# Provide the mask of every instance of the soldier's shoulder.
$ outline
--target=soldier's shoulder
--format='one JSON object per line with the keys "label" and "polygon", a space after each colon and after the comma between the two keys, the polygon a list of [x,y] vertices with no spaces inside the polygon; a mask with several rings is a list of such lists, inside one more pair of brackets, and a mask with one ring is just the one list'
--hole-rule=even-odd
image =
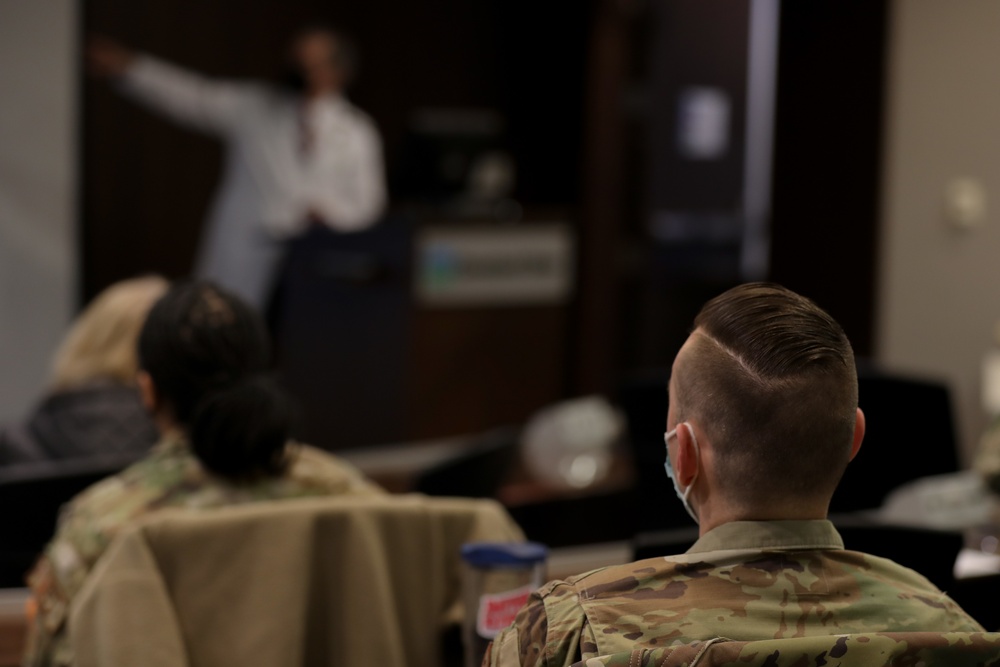
{"label": "soldier's shoulder", "polygon": [[572,577],[558,583],[584,591],[588,597],[628,593],[658,580],[669,580],[675,577],[684,575],[693,569],[705,568],[706,563],[692,563],[673,560],[669,558],[657,557],[618,565],[603,567]]}
{"label": "soldier's shoulder", "polygon": [[557,610],[582,610],[582,601],[632,596],[636,591],[651,584],[651,580],[660,579],[669,579],[678,565],[659,558],[618,565],[602,567],[562,579],[552,580],[537,589],[534,595],[544,606],[550,615]]}
{"label": "soldier's shoulder", "polygon": [[130,515],[135,514],[136,506],[154,502],[168,490],[175,490],[184,486],[187,479],[192,487],[196,486],[192,470],[182,457],[160,455],[154,452],[117,473],[110,475],[87,488],[75,497],[67,507],[66,513],[71,515],[78,514],[105,517],[113,522],[117,514]]}
{"label": "soldier's shoulder", "polygon": [[863,552],[845,550],[836,553],[837,557],[872,579],[886,586],[909,589],[914,591],[935,594],[943,594],[938,587],[917,571],[902,565],[890,559]]}
{"label": "soldier's shoulder", "polygon": [[288,476],[295,482],[322,495],[352,494],[369,495],[381,495],[385,493],[380,487],[370,480],[355,466],[338,456],[310,445],[294,442],[290,460]]}

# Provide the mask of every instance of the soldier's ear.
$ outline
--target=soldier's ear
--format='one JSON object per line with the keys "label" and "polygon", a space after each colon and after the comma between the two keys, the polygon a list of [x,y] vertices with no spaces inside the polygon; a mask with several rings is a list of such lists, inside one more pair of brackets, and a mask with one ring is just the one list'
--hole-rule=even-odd
{"label": "soldier's ear", "polygon": [[689,422],[682,422],[678,427],[676,436],[678,445],[676,463],[676,473],[680,484],[685,487],[689,486],[700,473],[701,459],[700,452],[696,444],[694,428]]}
{"label": "soldier's ear", "polygon": [[159,406],[158,393],[150,375],[145,371],[141,370],[137,373],[136,382],[142,403],[147,412],[152,415],[156,413]]}
{"label": "soldier's ear", "polygon": [[857,454],[861,446],[864,437],[866,425],[865,417],[863,411],[858,407],[856,414],[856,420],[850,456],[849,460],[852,460]]}

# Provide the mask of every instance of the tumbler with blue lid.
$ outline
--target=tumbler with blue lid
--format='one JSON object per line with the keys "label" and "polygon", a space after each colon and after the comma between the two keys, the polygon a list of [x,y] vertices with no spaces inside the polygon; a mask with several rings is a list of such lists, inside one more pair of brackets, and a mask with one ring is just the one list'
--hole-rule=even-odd
{"label": "tumbler with blue lid", "polygon": [[479,667],[489,643],[499,632],[510,624],[531,593],[545,582],[548,550],[543,544],[528,542],[524,543],[471,543],[463,546],[463,597],[465,605],[465,618],[463,626],[463,642],[465,649],[465,667]]}

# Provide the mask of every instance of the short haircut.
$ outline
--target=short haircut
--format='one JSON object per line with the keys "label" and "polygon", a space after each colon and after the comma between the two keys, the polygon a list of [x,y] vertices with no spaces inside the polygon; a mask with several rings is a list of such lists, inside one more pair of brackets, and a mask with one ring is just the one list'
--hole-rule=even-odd
{"label": "short haircut", "polygon": [[797,498],[831,497],[849,461],[858,401],[856,365],[851,345],[839,324],[812,301],[776,284],[752,283],[736,287],[708,302],[696,317],[692,343],[678,362],[674,385],[676,410],[680,420],[695,419],[709,437],[716,453],[716,471],[727,496],[735,501],[756,507]]}

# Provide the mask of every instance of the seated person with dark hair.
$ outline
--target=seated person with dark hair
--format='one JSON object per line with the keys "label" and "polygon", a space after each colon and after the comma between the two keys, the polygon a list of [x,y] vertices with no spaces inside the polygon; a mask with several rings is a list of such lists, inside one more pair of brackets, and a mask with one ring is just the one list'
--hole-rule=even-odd
{"label": "seated person with dark hair", "polygon": [[382,495],[383,491],[339,459],[313,448],[288,442],[292,407],[268,377],[269,345],[261,318],[247,305],[231,294],[205,282],[175,286],[153,306],[139,336],[139,389],[161,435],[160,441],[143,460],[81,493],[65,509],[55,536],[29,577],[34,607],[24,665],[71,665],[73,660],[66,628],[70,605],[97,561],[122,528],[153,511],[166,508],[204,509],[264,500],[328,495]]}
{"label": "seated person with dark hair", "polygon": [[567,665],[597,656],[723,637],[743,641],[869,632],[940,631],[983,632],[982,627],[924,577],[889,560],[847,550],[827,516],[829,503],[846,466],[859,450],[866,426],[858,405],[857,377],[853,350],[839,324],[812,302],[777,285],[748,284],[733,289],[707,303],[695,319],[695,328],[673,362],[666,429],[666,472],[690,515],[699,524],[700,538],[686,554],[605,568],[547,584],[534,593],[511,626],[495,637],[483,665]]}

